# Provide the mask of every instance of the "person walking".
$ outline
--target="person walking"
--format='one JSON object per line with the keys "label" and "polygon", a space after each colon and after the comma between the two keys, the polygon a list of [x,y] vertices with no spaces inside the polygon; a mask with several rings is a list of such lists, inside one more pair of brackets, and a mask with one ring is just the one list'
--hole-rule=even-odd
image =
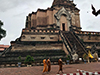
{"label": "person walking", "polygon": [[49,57],[47,61],[48,68],[48,72],[50,72],[51,68],[51,62]]}
{"label": "person walking", "polygon": [[59,70],[57,73],[58,75],[60,71],[63,73],[62,66],[62,59],[61,58],[58,60]]}
{"label": "person walking", "polygon": [[45,58],[43,61],[44,66],[43,70],[43,74],[45,72],[47,72],[47,62]]}

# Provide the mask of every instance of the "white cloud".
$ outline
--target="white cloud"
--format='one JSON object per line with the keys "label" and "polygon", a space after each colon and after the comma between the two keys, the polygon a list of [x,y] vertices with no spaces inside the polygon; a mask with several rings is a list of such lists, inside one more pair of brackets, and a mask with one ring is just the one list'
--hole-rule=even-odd
{"label": "white cloud", "polygon": [[[45,9],[49,7],[51,7],[53,0],[0,0],[0,21],[1,19],[4,23],[4,24],[3,28],[7,31],[7,36],[0,41],[0,44],[10,44],[10,41],[12,41],[19,37],[21,34],[22,28],[26,27],[25,26],[25,20],[27,15],[33,11],[36,11],[38,8]],[[80,18],[82,29],[82,30],[87,31],[100,31],[99,22],[100,24],[99,19],[100,21],[100,15],[97,17],[96,18],[93,14],[92,16],[91,4],[93,4],[97,11],[100,7],[100,0],[74,0],[74,3],[78,5],[77,6],[80,10]]]}
{"label": "white cloud", "polygon": [[100,9],[100,3],[99,5],[100,1],[100,0],[75,0],[75,2],[77,5],[77,6],[80,10],[80,18],[82,29],[82,30],[87,31],[100,31],[99,25],[100,15],[96,17],[92,14],[91,4],[93,4],[96,9]]}

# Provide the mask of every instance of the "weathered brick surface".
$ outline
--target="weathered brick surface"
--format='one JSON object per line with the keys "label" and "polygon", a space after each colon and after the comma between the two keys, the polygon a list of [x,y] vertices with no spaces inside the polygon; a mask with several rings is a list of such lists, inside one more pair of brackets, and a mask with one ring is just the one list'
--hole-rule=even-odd
{"label": "weathered brick surface", "polygon": [[[31,67],[27,67],[13,68],[0,68],[0,75],[42,75],[43,66],[33,66]],[[91,63],[87,64],[89,63],[85,64],[75,64],[67,65],[63,65],[63,68],[64,74],[71,73],[76,73],[77,71],[77,69],[85,70],[86,71],[95,72],[95,71],[99,72],[100,70],[100,62],[94,62],[96,63]],[[52,65],[51,70],[51,72],[47,74],[43,74],[46,75],[56,75],[57,72],[59,67],[57,66],[59,65]]]}

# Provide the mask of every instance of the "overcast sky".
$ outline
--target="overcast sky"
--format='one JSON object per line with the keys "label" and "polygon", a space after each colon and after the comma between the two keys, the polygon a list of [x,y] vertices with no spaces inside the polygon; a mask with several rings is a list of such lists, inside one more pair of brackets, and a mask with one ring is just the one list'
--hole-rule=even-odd
{"label": "overcast sky", "polygon": [[[20,37],[21,33],[23,28],[25,28],[25,24],[26,16],[33,11],[36,11],[38,8],[45,9],[49,7],[51,7],[53,0],[0,0],[0,20],[4,23],[3,30],[4,28],[7,32],[7,33],[6,37],[1,40],[0,43],[1,44],[10,45],[10,41],[14,41],[16,38]],[[96,17],[93,14],[92,16],[91,4],[93,4],[97,11],[100,7],[100,0],[74,0],[74,2],[76,5],[80,10],[80,19],[82,30],[83,31],[93,31],[100,32],[100,15]]]}

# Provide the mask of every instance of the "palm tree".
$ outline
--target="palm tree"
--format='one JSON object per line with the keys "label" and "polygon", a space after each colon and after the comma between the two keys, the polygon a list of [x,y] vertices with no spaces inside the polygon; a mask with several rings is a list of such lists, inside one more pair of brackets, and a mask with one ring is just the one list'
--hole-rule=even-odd
{"label": "palm tree", "polygon": [[0,40],[4,37],[6,36],[6,31],[5,30],[1,28],[3,26],[3,22],[0,20]]}

